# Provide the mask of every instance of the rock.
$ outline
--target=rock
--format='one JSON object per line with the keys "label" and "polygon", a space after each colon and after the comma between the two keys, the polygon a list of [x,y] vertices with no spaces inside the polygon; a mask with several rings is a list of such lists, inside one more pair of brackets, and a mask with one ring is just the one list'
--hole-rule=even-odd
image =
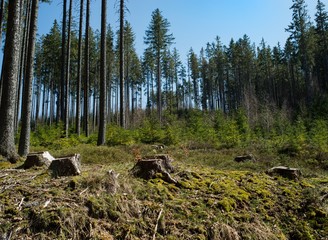
{"label": "rock", "polygon": [[52,171],[52,173],[53,177],[68,176],[72,176],[79,175],[81,174],[81,170],[80,155],[78,154],[73,154],[75,155],[64,157],[58,158],[52,161],[48,169]]}
{"label": "rock", "polygon": [[29,169],[36,166],[37,167],[39,167],[44,166],[48,168],[53,160],[56,159],[47,151],[43,152],[39,152],[33,153],[28,154],[28,155],[22,167],[22,168],[27,169]]}
{"label": "rock", "polygon": [[274,167],[266,171],[267,174],[272,176],[277,175],[290,179],[294,180],[298,180],[302,175],[300,170],[296,168],[292,168],[281,166],[276,166],[278,167]]}
{"label": "rock", "polygon": [[174,171],[173,165],[172,167],[171,162],[174,160],[168,156],[170,155],[164,154],[158,154],[160,155],[149,156],[145,157],[138,161],[136,165],[131,169],[131,173],[136,177],[139,177],[148,180],[154,178],[158,172],[159,173],[162,174],[164,180],[170,183],[176,183],[178,182],[169,175]]}
{"label": "rock", "polygon": [[243,162],[250,161],[254,161],[256,160],[254,156],[251,154],[247,154],[249,155],[236,156],[234,160],[237,162]]}

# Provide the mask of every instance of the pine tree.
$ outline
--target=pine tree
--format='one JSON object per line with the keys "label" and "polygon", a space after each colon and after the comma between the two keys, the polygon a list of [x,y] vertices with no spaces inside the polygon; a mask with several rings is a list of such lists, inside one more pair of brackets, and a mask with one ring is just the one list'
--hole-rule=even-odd
{"label": "pine tree", "polygon": [[313,36],[310,31],[311,25],[307,9],[307,4],[306,6],[305,0],[293,0],[293,4],[291,8],[293,12],[292,19],[291,23],[286,30],[291,34],[290,38],[297,48],[298,49],[297,53],[299,59],[301,63],[301,67],[304,73],[305,89],[306,103],[309,107],[312,101],[313,95],[312,91],[313,91],[313,81],[311,76],[312,72],[313,64],[313,50],[312,46],[313,42]]}
{"label": "pine tree", "polygon": [[317,9],[315,21],[316,23],[317,47],[317,51],[316,49],[317,55],[316,57],[317,61],[317,72],[319,79],[319,84],[323,91],[327,91],[328,89],[328,14],[325,9],[325,6],[322,1],[318,0],[317,5]]}
{"label": "pine tree", "polygon": [[76,121],[75,126],[76,124],[76,132],[78,136],[80,135],[81,125],[81,95],[82,75],[82,42],[83,14],[83,10],[84,0],[80,0],[80,6],[79,25],[79,30],[78,49],[78,64],[77,83],[77,90],[76,97],[77,95],[76,106]]}
{"label": "pine tree", "polygon": [[89,55],[90,51],[89,47],[90,43],[90,15],[90,0],[86,0],[87,5],[86,8],[86,16],[85,37],[85,53],[84,51],[85,56],[84,61],[85,61],[84,72],[85,76],[84,77],[84,113],[83,111],[84,117],[84,128],[85,134],[88,138],[89,134],[89,86],[90,68]]}
{"label": "pine tree", "polygon": [[190,49],[189,54],[189,63],[191,72],[191,76],[193,87],[193,91],[194,105],[197,110],[199,107],[199,88],[198,84],[199,74],[199,66],[197,56],[194,52],[193,49]]}
{"label": "pine tree", "polygon": [[32,0],[32,7],[30,25],[29,29],[30,29],[29,37],[28,41],[27,60],[24,85],[23,103],[22,110],[22,125],[20,134],[19,147],[18,152],[20,156],[25,156],[29,153],[30,137],[31,117],[32,99],[32,86],[34,71],[34,63],[35,47],[37,27],[38,8],[39,2],[38,0]]}
{"label": "pine tree", "polygon": [[150,48],[155,57],[156,61],[156,65],[157,71],[156,70],[157,90],[157,109],[158,119],[160,123],[162,120],[162,86],[161,77],[162,73],[161,66],[161,60],[164,54],[164,53],[173,42],[174,38],[172,34],[169,34],[169,30],[170,24],[167,19],[164,18],[160,10],[156,9],[152,14],[152,18],[144,39],[145,44],[149,45]]}
{"label": "pine tree", "polygon": [[68,22],[67,39],[66,57],[67,57],[65,68],[66,77],[65,78],[65,110],[64,121],[65,129],[64,129],[66,137],[68,137],[69,127],[69,99],[70,79],[70,74],[71,68],[70,70],[71,62],[71,37],[72,13],[72,5],[73,1],[69,0],[69,9]]}
{"label": "pine tree", "polygon": [[16,104],[14,96],[15,96],[17,89],[18,70],[19,56],[20,36],[19,29],[20,4],[20,0],[10,0],[8,6],[8,17],[7,24],[6,39],[4,51],[4,55],[2,85],[3,83],[2,90],[0,111],[2,116],[0,119],[0,154],[12,162],[17,162],[17,156],[15,146],[14,134],[15,106]]}
{"label": "pine tree", "polygon": [[120,127],[125,128],[126,119],[125,112],[125,100],[124,88],[125,84],[124,73],[124,27],[124,0],[120,0],[120,25],[119,44],[119,69],[120,89]]}
{"label": "pine tree", "polygon": [[65,89],[66,83],[65,79],[66,67],[66,53],[67,55],[66,48],[66,26],[67,6],[67,0],[63,0],[63,10],[62,29],[62,39],[61,66],[61,81],[59,94],[60,96],[60,100],[59,104],[58,109],[59,116],[56,117],[60,119],[63,123],[65,119]]}
{"label": "pine tree", "polygon": [[99,127],[98,140],[97,145],[101,145],[105,144],[106,128],[106,108],[107,104],[106,93],[106,65],[107,67],[106,60],[106,30],[107,12],[106,14],[107,6],[107,0],[102,0],[102,5],[101,10],[102,8],[101,19],[101,44],[100,75],[100,116]]}

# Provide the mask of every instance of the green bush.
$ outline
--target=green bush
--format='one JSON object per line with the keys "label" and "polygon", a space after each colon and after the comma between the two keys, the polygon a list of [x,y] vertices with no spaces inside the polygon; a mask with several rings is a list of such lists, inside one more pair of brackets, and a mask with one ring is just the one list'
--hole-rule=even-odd
{"label": "green bush", "polygon": [[31,138],[30,142],[32,146],[40,146],[47,147],[51,146],[55,142],[62,138],[64,136],[63,125],[64,124],[58,124],[50,126],[46,125],[39,125],[39,126],[36,131],[32,131],[31,134]]}
{"label": "green bush", "polygon": [[173,145],[178,144],[179,140],[179,129],[173,126],[169,125],[167,125],[164,130],[164,135],[165,135],[163,139],[163,143],[166,145]]}
{"label": "green bush", "polygon": [[286,154],[292,156],[298,155],[303,153],[306,148],[307,144],[307,129],[306,129],[304,121],[302,119],[298,118],[288,130],[287,128],[285,141],[278,151],[279,153]]}
{"label": "green bush", "polygon": [[136,142],[134,134],[132,130],[128,130],[120,127],[116,125],[110,125],[107,129],[106,137],[106,141],[108,145],[112,146],[121,145],[131,145],[135,143]]}
{"label": "green bush", "polygon": [[241,144],[242,140],[242,134],[240,134],[241,124],[242,123],[238,123],[235,119],[227,117],[224,116],[222,112],[218,112],[215,117],[215,125],[214,127],[217,133],[219,141],[222,147],[229,148],[235,147]]}
{"label": "green bush", "polygon": [[251,135],[251,131],[246,114],[245,113],[243,110],[239,110],[236,115],[235,120],[236,118],[236,123],[239,131],[241,140],[245,143],[247,143],[250,141]]}
{"label": "green bush", "polygon": [[153,120],[146,119],[148,120],[145,120],[141,128],[138,129],[140,140],[143,143],[149,144],[156,143],[163,143],[165,138],[165,131],[161,129],[160,124]]}
{"label": "green bush", "polygon": [[309,141],[311,145],[321,151],[328,151],[328,126],[327,121],[323,120],[316,120],[312,122],[309,133]]}

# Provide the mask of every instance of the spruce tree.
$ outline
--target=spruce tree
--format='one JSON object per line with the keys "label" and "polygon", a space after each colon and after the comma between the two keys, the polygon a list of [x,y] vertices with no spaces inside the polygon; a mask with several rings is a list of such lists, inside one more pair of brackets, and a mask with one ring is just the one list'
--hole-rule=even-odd
{"label": "spruce tree", "polygon": [[38,0],[32,0],[32,7],[30,25],[30,30],[28,42],[27,59],[25,74],[23,101],[22,114],[22,126],[20,135],[19,146],[19,155],[24,157],[29,153],[30,137],[31,118],[32,100],[32,86],[34,71],[34,63],[35,47],[37,27],[38,8],[39,2]]}
{"label": "spruce tree", "polygon": [[327,91],[328,89],[328,14],[322,1],[318,0],[317,7],[316,17],[315,20],[316,24],[317,46],[317,51],[316,49],[317,54],[316,58],[317,68],[317,73],[319,80],[319,85],[322,89],[323,91]]}
{"label": "spruce tree", "polygon": [[8,15],[6,37],[4,52],[2,87],[1,103],[0,110],[2,116],[0,119],[0,154],[12,162],[16,162],[18,157],[16,152],[14,136],[15,106],[16,105],[15,96],[17,90],[18,68],[19,61],[20,31],[19,33],[20,25],[20,0],[10,0],[8,6]]}
{"label": "spruce tree", "polygon": [[106,14],[107,6],[107,0],[102,0],[101,23],[101,44],[100,48],[101,48],[100,70],[100,116],[99,127],[98,140],[97,144],[100,145],[105,145],[106,127],[106,114],[107,116],[106,108],[107,104],[106,93],[106,75],[107,77],[106,68],[106,30],[107,12]]}
{"label": "spruce tree", "polygon": [[146,35],[144,39],[145,44],[147,44],[151,50],[155,57],[156,61],[156,65],[157,71],[156,70],[157,90],[157,109],[158,119],[160,123],[162,120],[162,86],[161,77],[162,73],[161,66],[161,60],[164,54],[165,50],[167,50],[172,43],[173,43],[174,39],[173,35],[169,33],[170,24],[167,19],[164,18],[160,10],[156,9],[152,14],[152,18],[147,30],[146,31]]}
{"label": "spruce tree", "polygon": [[301,68],[304,74],[305,90],[306,102],[307,106],[310,106],[312,101],[313,96],[312,92],[313,88],[312,78],[311,76],[313,65],[313,36],[310,31],[311,25],[310,19],[308,14],[307,7],[305,0],[293,0],[293,5],[290,7],[293,12],[292,17],[292,21],[286,30],[290,33],[290,38],[293,44],[297,47],[297,51],[298,57],[301,63]]}

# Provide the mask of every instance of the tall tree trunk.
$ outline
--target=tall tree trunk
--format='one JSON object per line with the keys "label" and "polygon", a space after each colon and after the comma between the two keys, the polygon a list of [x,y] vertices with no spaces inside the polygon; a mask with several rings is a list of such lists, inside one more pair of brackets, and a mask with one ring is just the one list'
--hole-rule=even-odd
{"label": "tall tree trunk", "polygon": [[125,105],[124,86],[124,0],[120,0],[120,44],[119,48],[120,56],[119,63],[120,87],[120,126],[124,128],[125,128]]}
{"label": "tall tree trunk", "polygon": [[162,100],[161,83],[161,72],[160,57],[160,53],[158,50],[157,55],[157,110],[158,118],[160,125],[162,122],[162,103],[161,98]]}
{"label": "tall tree trunk", "polygon": [[[2,37],[3,21],[4,11],[5,5],[5,1],[3,0],[1,0],[0,7],[0,49],[1,47],[2,41]],[[1,106],[1,101],[2,85],[2,77],[1,75],[0,82],[0,104]]]}
{"label": "tall tree trunk", "polygon": [[81,92],[82,72],[82,36],[83,16],[83,10],[84,0],[81,0],[80,5],[80,12],[79,29],[79,33],[78,52],[78,72],[77,87],[77,91],[76,110],[76,132],[78,136],[80,135],[81,113]]}
{"label": "tall tree trunk", "polygon": [[[49,125],[51,125],[54,119],[55,109],[55,98],[54,87],[55,83],[54,85],[54,81],[50,76],[50,112],[49,121]],[[49,92],[47,95],[47,99],[49,99]],[[46,114],[48,112],[47,110]],[[58,102],[58,99],[57,100]]]}
{"label": "tall tree trunk", "polygon": [[19,155],[24,157],[29,153],[30,137],[31,114],[32,92],[33,72],[35,48],[37,25],[38,8],[39,0],[33,0],[32,3],[31,19],[30,24],[30,32],[28,42],[27,62],[26,67],[25,75],[23,100],[22,105],[22,123],[19,143],[19,147],[18,151]]}
{"label": "tall tree trunk", "polygon": [[45,112],[46,96],[46,88],[44,84],[42,94],[42,105],[41,118],[41,122],[45,123],[46,122],[45,118],[46,120],[45,116]]}
{"label": "tall tree trunk", "polygon": [[89,71],[90,67],[89,60],[89,34],[90,6],[90,0],[87,0],[86,12],[86,16],[85,43],[85,72],[84,91],[84,128],[86,137],[90,136],[89,135]]}
{"label": "tall tree trunk", "polygon": [[1,104],[0,111],[2,116],[0,119],[0,154],[5,157],[12,162],[16,162],[18,157],[16,153],[14,137],[15,103],[16,98],[11,96],[15,96],[17,89],[17,85],[19,56],[20,36],[19,28],[20,6],[20,0],[11,0],[8,4],[8,14],[6,38],[5,46],[4,50],[3,75],[2,84],[3,82],[3,92],[1,98]]}
{"label": "tall tree trunk", "polygon": [[0,5],[0,47],[1,49],[2,41],[2,34],[3,24],[4,14],[5,4],[5,0],[1,0]]}
{"label": "tall tree trunk", "polygon": [[58,113],[60,114],[59,118],[63,123],[65,119],[65,87],[66,83],[65,79],[66,59],[66,26],[67,4],[67,0],[63,0],[63,10],[62,29],[62,43],[61,48],[62,46],[61,53],[61,78],[59,94],[60,98],[59,111]]}
{"label": "tall tree trunk", "polygon": [[66,72],[66,78],[65,97],[65,134],[66,138],[68,138],[69,126],[69,94],[70,70],[70,62],[71,42],[71,32],[72,12],[72,0],[70,0],[69,5],[68,27],[67,36],[68,34],[67,41],[67,53]]}
{"label": "tall tree trunk", "polygon": [[131,82],[130,84],[129,67],[129,52],[127,51],[126,50],[125,68],[125,94],[124,98],[125,102],[125,127],[128,128],[130,123],[130,88]]}
{"label": "tall tree trunk", "polygon": [[100,116],[99,127],[98,140],[97,144],[100,145],[104,145],[105,143],[106,129],[106,113],[107,115],[106,108],[107,103],[106,94],[106,75],[107,77],[106,68],[107,64],[106,63],[106,26],[107,16],[106,12],[107,8],[107,0],[102,0],[101,26],[101,49],[100,70]]}
{"label": "tall tree trunk", "polygon": [[36,94],[36,108],[34,117],[35,121],[33,122],[35,122],[34,129],[36,129],[38,125],[39,118],[40,104],[41,87],[42,86],[41,81],[41,80],[42,79],[38,78],[36,83],[37,87]]}
{"label": "tall tree trunk", "polygon": [[[24,80],[25,76],[24,77],[27,62],[28,40],[28,39],[30,32],[30,27],[31,9],[31,5],[30,1],[22,0],[21,0],[21,4],[20,25],[20,32],[23,37],[22,41],[20,41],[21,45],[20,46],[20,55],[19,59],[20,63],[19,65],[18,86],[18,90],[16,96],[16,106],[15,127],[15,131],[17,134],[18,130],[19,120],[19,115],[22,111],[22,89],[24,84]],[[25,20],[23,25],[22,22],[23,24],[22,18],[23,20],[24,4],[26,1]],[[24,25],[24,28],[21,27]]]}

